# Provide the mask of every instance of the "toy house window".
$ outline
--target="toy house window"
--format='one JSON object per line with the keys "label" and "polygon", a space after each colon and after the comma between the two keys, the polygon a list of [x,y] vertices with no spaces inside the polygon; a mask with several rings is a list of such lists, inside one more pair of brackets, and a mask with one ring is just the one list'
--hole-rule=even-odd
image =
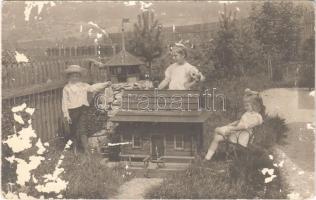
{"label": "toy house window", "polygon": [[184,139],[183,135],[175,135],[174,138],[174,149],[179,150],[183,150],[184,148]]}
{"label": "toy house window", "polygon": [[141,136],[135,135],[133,135],[132,138],[132,147],[135,148],[141,148],[142,146],[142,141]]}

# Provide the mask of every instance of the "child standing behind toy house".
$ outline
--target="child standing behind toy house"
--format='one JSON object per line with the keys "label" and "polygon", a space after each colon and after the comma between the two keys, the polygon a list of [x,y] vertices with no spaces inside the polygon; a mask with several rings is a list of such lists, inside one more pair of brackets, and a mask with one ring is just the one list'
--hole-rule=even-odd
{"label": "child standing behind toy house", "polygon": [[159,84],[158,89],[163,89],[167,87],[168,85],[169,90],[187,90],[197,83],[204,80],[205,79],[201,72],[195,67],[190,64],[185,60],[187,56],[187,54],[186,47],[182,44],[177,44],[172,48],[173,58],[175,61],[175,63],[171,65],[166,69],[165,74],[165,79]]}
{"label": "child standing behind toy house", "polygon": [[247,147],[249,140],[253,133],[253,128],[263,123],[263,119],[261,114],[264,109],[263,104],[258,92],[252,91],[250,89],[246,89],[245,94],[243,99],[244,107],[246,111],[242,116],[240,120],[231,123],[225,126],[219,127],[215,129],[215,134],[213,139],[210,145],[207,153],[205,157],[206,160],[210,160],[213,156],[218,146],[218,143],[226,139],[234,143],[237,143],[245,147]]}
{"label": "child standing behind toy house", "polygon": [[88,144],[86,117],[86,111],[89,106],[88,97],[88,92],[95,92],[103,89],[106,87],[111,85],[111,82],[98,83],[93,85],[89,85],[88,83],[85,83],[80,80],[85,69],[77,65],[70,65],[65,71],[67,76],[68,82],[63,89],[62,105],[62,109],[64,117],[70,126],[70,134],[68,138],[74,142],[74,146],[75,150],[80,150],[86,153],[89,153]]}

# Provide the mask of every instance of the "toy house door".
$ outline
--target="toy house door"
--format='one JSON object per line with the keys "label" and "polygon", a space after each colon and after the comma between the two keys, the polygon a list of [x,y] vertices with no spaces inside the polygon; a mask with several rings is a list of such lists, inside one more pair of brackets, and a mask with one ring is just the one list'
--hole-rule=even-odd
{"label": "toy house door", "polygon": [[152,158],[155,159],[160,158],[158,157],[164,156],[164,141],[162,136],[157,135],[153,135],[151,138],[151,146]]}

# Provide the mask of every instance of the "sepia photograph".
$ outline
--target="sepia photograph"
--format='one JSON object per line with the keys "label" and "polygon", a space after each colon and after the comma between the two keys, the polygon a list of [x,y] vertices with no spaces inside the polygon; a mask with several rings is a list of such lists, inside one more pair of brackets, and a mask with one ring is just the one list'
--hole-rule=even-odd
{"label": "sepia photograph", "polygon": [[315,179],[315,2],[306,0],[212,1],[199,0],[177,1],[40,1],[16,1],[2,0],[1,5],[1,158],[1,199],[15,200],[46,199],[285,199],[296,200],[316,198]]}

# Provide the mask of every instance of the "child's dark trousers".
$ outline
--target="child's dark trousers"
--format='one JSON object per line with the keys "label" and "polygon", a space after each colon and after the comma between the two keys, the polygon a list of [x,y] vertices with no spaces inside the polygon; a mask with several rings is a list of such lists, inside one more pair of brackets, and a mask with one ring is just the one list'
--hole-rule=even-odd
{"label": "child's dark trousers", "polygon": [[80,152],[85,152],[85,153],[89,152],[88,145],[88,138],[87,136],[88,132],[87,127],[87,111],[89,107],[84,105],[82,106],[77,108],[71,109],[69,109],[69,115],[71,119],[70,129],[70,133],[68,139],[72,140],[74,143],[74,147]]}

